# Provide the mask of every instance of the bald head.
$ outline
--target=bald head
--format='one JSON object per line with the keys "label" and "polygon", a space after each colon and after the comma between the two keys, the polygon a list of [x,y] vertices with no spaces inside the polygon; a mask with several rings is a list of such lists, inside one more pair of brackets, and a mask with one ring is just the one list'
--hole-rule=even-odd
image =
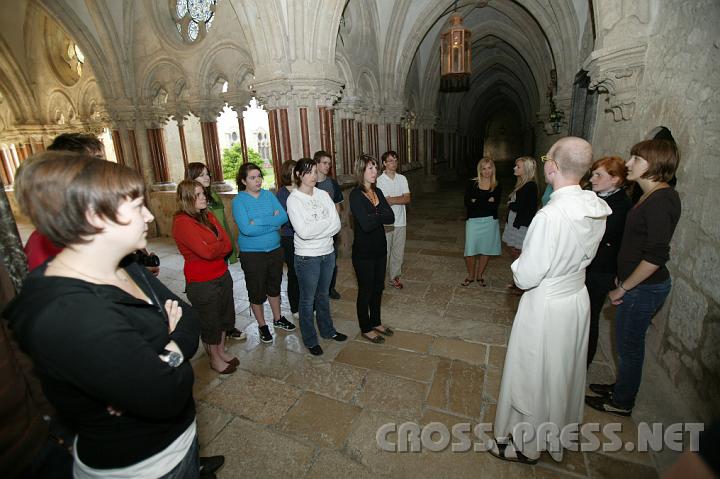
{"label": "bald head", "polygon": [[557,141],[549,150],[548,156],[556,162],[564,176],[572,177],[574,179],[580,180],[589,169],[592,163],[592,148],[589,142],[581,138],[575,137],[566,137]]}

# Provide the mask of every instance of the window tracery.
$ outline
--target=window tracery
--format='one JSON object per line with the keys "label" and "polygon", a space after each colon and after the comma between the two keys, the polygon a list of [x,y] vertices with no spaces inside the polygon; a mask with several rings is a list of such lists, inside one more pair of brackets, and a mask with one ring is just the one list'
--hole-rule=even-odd
{"label": "window tracery", "polygon": [[177,30],[182,39],[188,42],[193,43],[202,39],[208,32],[212,25],[215,15],[217,0],[169,0],[171,11],[176,24]]}

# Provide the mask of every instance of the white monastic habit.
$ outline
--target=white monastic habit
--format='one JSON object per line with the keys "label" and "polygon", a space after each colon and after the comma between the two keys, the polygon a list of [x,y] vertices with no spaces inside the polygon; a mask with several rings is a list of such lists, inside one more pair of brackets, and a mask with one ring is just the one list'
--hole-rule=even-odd
{"label": "white monastic habit", "polygon": [[[516,424],[523,422],[531,423],[536,428],[546,422],[555,423],[560,431],[566,424],[582,422],[586,374],[586,362],[589,327],[590,304],[585,284],[585,270],[594,257],[605,229],[605,220],[612,210],[594,192],[581,190],[579,186],[566,186],[552,193],[549,203],[539,211],[532,221],[523,244],[521,256],[511,265],[516,285],[526,291],[522,297],[512,327],[502,379],[494,427],[495,437],[504,439],[511,435]],[[536,441],[521,443],[519,438],[513,438],[517,448],[529,459],[536,459],[546,447]],[[557,451],[548,451],[556,461],[562,460],[562,447]]]}

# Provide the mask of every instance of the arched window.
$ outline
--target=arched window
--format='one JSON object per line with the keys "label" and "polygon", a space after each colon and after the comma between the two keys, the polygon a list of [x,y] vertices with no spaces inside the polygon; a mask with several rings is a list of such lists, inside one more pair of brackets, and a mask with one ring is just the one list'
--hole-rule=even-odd
{"label": "arched window", "polygon": [[210,29],[215,15],[217,0],[169,0],[176,25],[179,35],[185,40],[189,42],[194,42],[203,38]]}

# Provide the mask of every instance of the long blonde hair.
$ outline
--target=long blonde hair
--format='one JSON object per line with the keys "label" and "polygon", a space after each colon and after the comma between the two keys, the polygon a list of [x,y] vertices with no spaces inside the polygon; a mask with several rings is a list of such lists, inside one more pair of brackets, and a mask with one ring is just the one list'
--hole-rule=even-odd
{"label": "long blonde hair", "polygon": [[480,188],[480,183],[482,176],[482,169],[485,164],[490,164],[492,168],[492,175],[491,180],[490,191],[494,191],[497,185],[496,176],[496,170],[494,162],[491,157],[483,157],[478,161],[477,168],[477,177],[472,179],[477,183],[478,188]]}
{"label": "long blonde hair", "polygon": [[534,158],[527,156],[516,158],[515,162],[516,164],[520,160],[523,164],[524,175],[518,177],[513,193],[517,192],[520,189],[526,184],[531,181],[537,182],[536,177],[536,162]]}

